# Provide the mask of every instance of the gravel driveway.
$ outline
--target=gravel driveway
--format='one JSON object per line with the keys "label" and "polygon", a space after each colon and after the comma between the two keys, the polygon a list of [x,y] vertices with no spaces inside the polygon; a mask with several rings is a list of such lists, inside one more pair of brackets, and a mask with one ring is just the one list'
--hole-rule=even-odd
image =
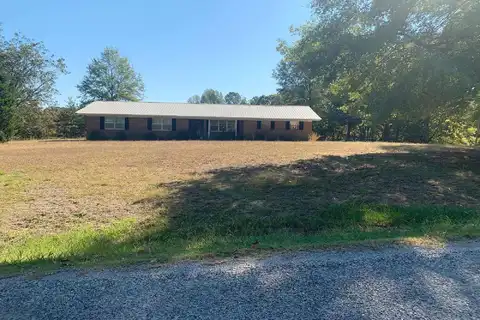
{"label": "gravel driveway", "polygon": [[187,263],[158,267],[142,267],[84,272],[74,271],[62,272],[35,280],[22,277],[0,279],[0,319],[237,319],[411,319],[480,319],[480,242],[449,244],[443,249],[427,249],[414,247],[373,250],[306,252],[279,255],[264,259],[247,258],[227,261],[222,263]]}

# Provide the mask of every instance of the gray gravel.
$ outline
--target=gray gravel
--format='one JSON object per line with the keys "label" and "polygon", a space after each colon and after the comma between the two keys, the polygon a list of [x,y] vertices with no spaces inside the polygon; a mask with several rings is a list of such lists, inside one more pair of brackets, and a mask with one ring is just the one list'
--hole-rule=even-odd
{"label": "gray gravel", "polygon": [[186,263],[157,267],[141,267],[100,271],[75,271],[61,272],[35,280],[24,277],[9,278],[0,280],[0,319],[225,319],[428,319],[480,319],[480,241],[457,244],[451,244],[442,249],[406,248],[387,248],[379,250],[367,250],[312,252],[279,255],[264,259],[245,258],[217,263]]}

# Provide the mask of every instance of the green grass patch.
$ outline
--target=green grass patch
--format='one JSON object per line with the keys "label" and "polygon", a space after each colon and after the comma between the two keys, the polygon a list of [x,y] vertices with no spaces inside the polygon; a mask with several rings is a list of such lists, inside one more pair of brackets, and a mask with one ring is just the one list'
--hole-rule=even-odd
{"label": "green grass patch", "polygon": [[16,272],[33,268],[48,269],[65,266],[106,265],[119,263],[123,264],[141,261],[167,262],[209,256],[225,256],[261,250],[316,248],[331,245],[359,243],[366,241],[396,239],[408,237],[434,237],[440,239],[446,239],[460,237],[476,237],[480,235],[480,213],[476,210],[456,207],[424,206],[407,207],[399,206],[373,205],[351,203],[340,205],[332,205],[313,214],[289,214],[281,215],[247,214],[238,215],[232,214],[227,210],[222,213],[205,214],[203,220],[197,220],[190,214],[179,214],[171,217],[163,216],[155,221],[139,223],[133,219],[125,219],[102,228],[95,228],[88,226],[65,233],[38,237],[26,237],[0,246],[0,273]]}

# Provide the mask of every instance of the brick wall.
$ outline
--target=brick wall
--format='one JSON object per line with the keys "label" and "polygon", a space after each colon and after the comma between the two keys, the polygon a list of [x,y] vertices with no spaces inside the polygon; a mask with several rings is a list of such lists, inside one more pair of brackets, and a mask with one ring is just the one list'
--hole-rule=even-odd
{"label": "brick wall", "polygon": [[179,131],[188,131],[189,126],[189,122],[188,119],[177,119],[176,122],[176,130]]}
{"label": "brick wall", "polygon": [[[285,130],[285,121],[276,121],[274,130],[269,129],[271,121],[268,120],[262,121],[262,128],[257,130],[257,121],[245,120],[244,123],[244,139],[253,139],[257,138],[271,140],[283,139],[300,140],[307,140],[309,135],[312,131],[312,122],[304,122],[304,130],[295,129]],[[148,132],[153,132],[159,137],[167,138],[172,137],[172,132],[160,131],[149,131],[147,127],[148,118],[129,117],[129,130],[125,132],[129,138],[138,139],[143,139]],[[100,130],[100,117],[91,117],[87,116],[85,119],[86,123],[87,137],[91,132]],[[188,119],[177,119],[176,128],[176,132],[179,133],[188,131],[189,121]],[[114,137],[123,130],[104,130],[105,135],[108,137]]]}
{"label": "brick wall", "polygon": [[285,129],[286,123],[285,121],[275,121],[275,129],[271,131],[271,121],[268,120],[262,121],[261,129],[257,129],[257,121],[247,120],[244,123],[244,135],[246,139],[254,139],[255,136],[263,136],[264,139],[273,140],[284,138],[284,139],[301,140],[308,140],[308,136],[312,131],[312,122],[304,122],[304,126],[303,130],[295,129],[291,128],[290,130]]}

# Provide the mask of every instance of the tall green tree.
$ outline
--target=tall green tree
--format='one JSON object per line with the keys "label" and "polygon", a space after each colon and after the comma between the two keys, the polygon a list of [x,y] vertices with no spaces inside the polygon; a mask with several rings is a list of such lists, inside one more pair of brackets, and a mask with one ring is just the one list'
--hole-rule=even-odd
{"label": "tall green tree", "polygon": [[271,94],[269,95],[255,96],[250,99],[249,104],[254,105],[284,105],[285,103],[284,99],[283,98],[280,94]]}
{"label": "tall green tree", "polygon": [[[470,106],[479,89],[480,2],[471,0],[456,1],[446,0],[408,0],[404,1],[388,0],[383,1],[363,0],[316,0],[311,3],[315,19],[301,27],[293,30],[298,40],[290,44],[281,41],[278,48],[283,57],[274,74],[280,86],[280,93],[294,103],[305,103],[315,108],[321,113],[346,114],[348,119],[362,119],[363,123],[354,130],[368,130],[370,138],[389,140],[394,139],[408,139],[412,141],[444,141],[446,137],[459,130],[470,130],[472,124],[467,123],[471,116],[458,116],[472,113]],[[351,126],[347,119],[346,135],[350,134]]]}
{"label": "tall green tree", "polygon": [[141,75],[135,72],[132,66],[126,57],[122,57],[117,49],[113,48],[105,48],[101,54],[100,58],[94,58],[87,68],[87,73],[81,82],[77,87],[81,95],[83,102],[89,102],[98,100],[105,101],[138,101],[143,98],[144,90],[144,84]]}
{"label": "tall green tree", "polygon": [[57,137],[68,138],[74,138],[83,136],[85,132],[85,122],[83,116],[76,114],[76,113],[81,107],[79,103],[70,97],[68,99],[65,107],[58,108],[56,109],[55,124],[55,132]]}
{"label": "tall green tree", "polygon": [[46,48],[43,43],[31,40],[19,34],[15,34],[12,39],[6,40],[3,36],[0,28],[0,135],[2,140],[10,139],[15,132],[23,129],[20,127],[24,121],[21,114],[31,114],[32,109],[38,110],[39,107],[53,102],[53,98],[57,92],[55,85],[57,79],[60,74],[66,73],[66,67],[63,59],[54,57]]}
{"label": "tall green tree", "polygon": [[201,97],[198,95],[193,95],[193,96],[189,98],[187,102],[193,104],[200,104],[201,102]]}
{"label": "tall green tree", "polygon": [[212,89],[206,89],[203,93],[201,97],[200,102],[203,104],[221,104],[225,103],[225,100],[222,93],[219,91]]}
{"label": "tall green tree", "polygon": [[237,105],[242,103],[242,97],[239,93],[235,92],[230,92],[225,95],[225,100],[227,104],[235,104]]}

